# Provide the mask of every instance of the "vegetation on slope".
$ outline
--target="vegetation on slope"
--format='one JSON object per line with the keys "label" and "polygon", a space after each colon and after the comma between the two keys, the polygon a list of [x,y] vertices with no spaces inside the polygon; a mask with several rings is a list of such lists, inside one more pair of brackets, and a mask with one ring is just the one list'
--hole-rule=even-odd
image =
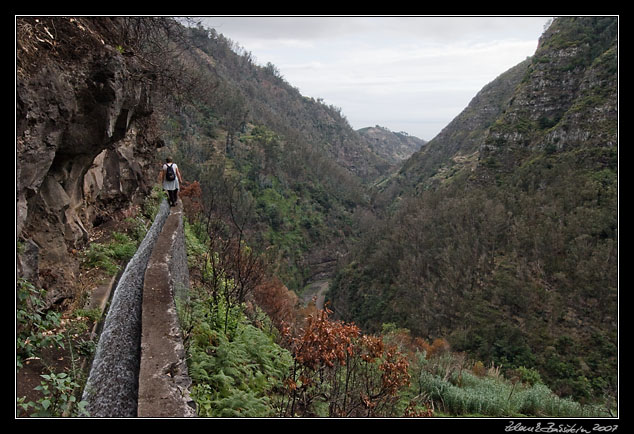
{"label": "vegetation on slope", "polygon": [[214,67],[204,80],[213,83],[211,92],[194,94],[175,105],[166,104],[162,126],[166,145],[162,155],[171,154],[187,179],[199,181],[204,195],[204,201],[215,212],[223,213],[230,196],[234,196],[235,211],[246,224],[245,234],[251,246],[260,251],[267,249],[279,258],[280,276],[288,286],[300,291],[315,272],[315,265],[335,260],[354,230],[352,219],[358,207],[368,206],[368,198],[364,183],[380,172],[377,167],[388,165],[379,161],[350,127],[337,109],[303,97],[272,69],[255,66],[247,52],[239,55],[231,51],[232,43],[211,30],[192,29],[192,39],[201,47],[200,56]]}
{"label": "vegetation on slope", "polygon": [[[452,351],[447,341],[439,338],[430,343],[393,324],[384,324],[379,332],[373,335],[365,334],[355,324],[332,319],[330,309],[318,310],[312,305],[307,307],[273,275],[263,260],[253,257],[253,251],[245,243],[239,251],[222,247],[233,243],[227,238],[220,244],[213,241],[220,223],[194,219],[186,228],[189,262],[194,277],[189,300],[179,307],[189,359],[190,374],[194,383],[192,395],[197,403],[199,416],[250,417],[350,417],[513,416],[607,416],[610,410],[606,406],[585,405],[556,396],[542,381],[536,370],[521,366],[506,377],[496,365],[485,368],[484,364]],[[185,196],[186,209],[196,209]],[[239,238],[239,230],[232,235]]]}
{"label": "vegetation on slope", "polygon": [[[490,85],[443,134],[425,146],[403,169],[399,187],[386,189],[386,193],[401,192],[395,203],[385,200],[395,210],[389,218],[373,223],[375,229],[364,233],[353,254],[341,266],[330,295],[339,316],[357,321],[368,330],[377,330],[387,321],[409,328],[416,336],[447,338],[454,348],[510,370],[522,367],[538,370],[545,383],[559,394],[581,400],[615,399],[617,391],[618,150],[616,144],[616,19],[593,18],[556,20],[544,35],[535,57],[521,65],[524,74],[510,93],[496,90],[509,88],[506,73]],[[495,117],[475,121],[472,112],[499,104]],[[444,155],[450,148],[439,145],[450,140],[454,154]],[[484,97],[506,95],[497,101]],[[471,131],[466,140],[458,132]],[[481,137],[474,143],[468,137]]]}

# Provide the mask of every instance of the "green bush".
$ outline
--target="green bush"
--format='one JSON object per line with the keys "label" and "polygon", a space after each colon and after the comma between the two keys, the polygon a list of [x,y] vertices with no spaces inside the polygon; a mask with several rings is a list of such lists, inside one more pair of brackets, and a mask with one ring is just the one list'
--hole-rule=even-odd
{"label": "green bush", "polygon": [[85,254],[85,260],[84,264],[90,267],[98,268],[104,270],[110,274],[115,274],[120,268],[119,262],[124,262],[132,258],[136,251],[137,247],[137,242],[132,239],[127,235],[119,232],[114,232],[112,241],[106,244],[98,243],[92,243]]}
{"label": "green bush", "polygon": [[89,416],[85,407],[88,403],[85,401],[78,401],[75,392],[80,386],[73,378],[66,373],[52,373],[40,375],[43,379],[39,386],[35,387],[43,396],[35,402],[32,401],[26,402],[24,397],[17,399],[18,411],[31,412],[31,417],[57,417],[66,415]]}
{"label": "green bush", "polygon": [[45,310],[44,298],[46,291],[35,286],[25,279],[18,279],[16,290],[16,346],[18,367],[22,367],[22,360],[28,357],[35,356],[44,346],[55,345],[63,348],[63,341],[61,335],[47,332],[60,326],[61,314],[52,310]]}
{"label": "green bush", "polygon": [[518,373],[522,382],[530,383],[528,384],[533,385],[539,383],[543,383],[540,375],[538,371],[534,369],[530,368],[526,368],[521,366],[517,369],[517,373]]}

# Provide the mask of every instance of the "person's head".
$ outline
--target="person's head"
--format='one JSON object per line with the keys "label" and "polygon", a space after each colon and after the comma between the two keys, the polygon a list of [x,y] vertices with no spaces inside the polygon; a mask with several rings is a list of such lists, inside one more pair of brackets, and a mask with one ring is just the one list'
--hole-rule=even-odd
{"label": "person's head", "polygon": [[166,157],[166,163],[170,163],[172,162],[172,158],[170,157]]}

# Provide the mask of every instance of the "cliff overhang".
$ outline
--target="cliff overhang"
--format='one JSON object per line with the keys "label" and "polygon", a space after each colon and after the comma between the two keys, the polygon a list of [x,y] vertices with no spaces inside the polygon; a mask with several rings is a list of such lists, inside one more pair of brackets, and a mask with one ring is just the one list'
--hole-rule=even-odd
{"label": "cliff overhang", "polygon": [[[27,247],[17,255],[18,275],[48,288],[50,303],[60,302],[72,296],[72,285],[78,271],[78,257],[73,253],[89,242],[89,230],[120,212],[139,203],[151,187],[154,176],[155,149],[163,144],[156,132],[152,101],[152,81],[147,79],[147,70],[132,56],[127,56],[112,40],[120,23],[114,17],[108,25],[111,33],[103,34],[103,22],[99,25],[89,18],[44,17],[17,17],[16,26],[16,240]],[[46,274],[46,282],[41,281]]]}

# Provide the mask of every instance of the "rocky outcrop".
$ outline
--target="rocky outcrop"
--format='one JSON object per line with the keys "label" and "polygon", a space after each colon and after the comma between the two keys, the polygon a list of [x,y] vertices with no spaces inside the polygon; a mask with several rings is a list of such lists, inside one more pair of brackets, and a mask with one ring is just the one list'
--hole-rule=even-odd
{"label": "rocky outcrop", "polygon": [[617,44],[617,20],[613,17],[572,17],[565,19],[556,19],[548,30],[543,34],[538,48],[532,59],[525,78],[519,85],[504,112],[489,129],[482,147],[483,156],[494,156],[501,161],[509,160],[517,150],[545,150],[552,152],[587,146],[611,147],[616,145],[618,75]]}
{"label": "rocky outcrop", "polygon": [[[113,212],[130,206],[148,191],[155,176],[153,152],[161,143],[153,131],[151,84],[145,79],[143,70],[132,57],[126,56],[86,18],[26,18],[17,18],[16,137],[16,229],[18,240],[28,246],[32,254],[18,256],[18,274],[27,270],[33,275],[48,274],[46,285],[53,302],[68,297],[77,267],[72,252],[87,242],[89,230]],[[110,26],[115,29],[118,23],[114,18]]]}

